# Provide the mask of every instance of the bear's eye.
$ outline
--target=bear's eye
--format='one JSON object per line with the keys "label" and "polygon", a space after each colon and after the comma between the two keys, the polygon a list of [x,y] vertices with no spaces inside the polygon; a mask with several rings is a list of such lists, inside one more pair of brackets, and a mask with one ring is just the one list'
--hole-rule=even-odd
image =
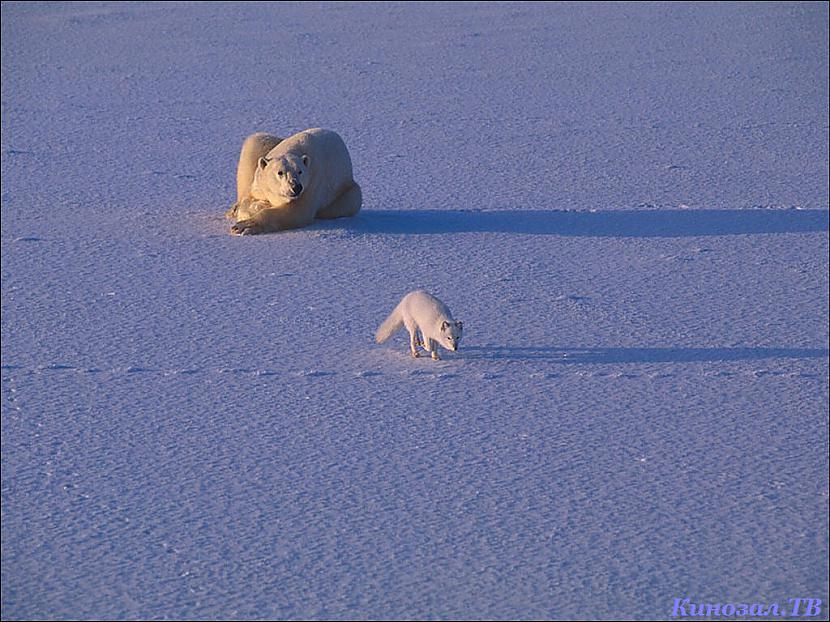
{"label": "bear's eye", "polygon": [[298,174],[298,176],[301,176],[302,175],[302,171],[299,171]]}
{"label": "bear's eye", "polygon": [[278,171],[278,176],[281,176],[279,177],[283,176],[283,171],[279,170],[281,171]]}

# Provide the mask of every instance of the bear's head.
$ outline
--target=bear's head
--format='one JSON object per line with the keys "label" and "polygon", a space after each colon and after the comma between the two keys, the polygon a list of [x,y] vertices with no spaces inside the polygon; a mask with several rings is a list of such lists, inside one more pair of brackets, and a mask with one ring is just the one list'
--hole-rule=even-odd
{"label": "bear's head", "polygon": [[261,197],[274,205],[298,199],[310,183],[310,158],[306,155],[285,154],[271,158],[261,157],[258,162],[257,169],[255,173],[253,186]]}

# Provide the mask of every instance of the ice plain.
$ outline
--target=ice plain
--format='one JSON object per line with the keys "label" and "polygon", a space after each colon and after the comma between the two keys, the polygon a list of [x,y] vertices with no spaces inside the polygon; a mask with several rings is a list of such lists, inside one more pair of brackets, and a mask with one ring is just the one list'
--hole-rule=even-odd
{"label": "ice plain", "polygon": [[[2,618],[204,619],[650,619],[668,617],[675,597],[714,603],[783,602],[792,597],[828,598],[828,4],[485,4],[2,3]],[[359,217],[273,235],[231,237],[222,215],[233,199],[235,162],[242,139],[255,130],[289,133],[313,126],[336,129],[348,144],[365,201]],[[466,327],[461,349],[438,362],[408,357],[405,334],[379,347],[372,333],[405,292],[420,286],[441,297]]]}

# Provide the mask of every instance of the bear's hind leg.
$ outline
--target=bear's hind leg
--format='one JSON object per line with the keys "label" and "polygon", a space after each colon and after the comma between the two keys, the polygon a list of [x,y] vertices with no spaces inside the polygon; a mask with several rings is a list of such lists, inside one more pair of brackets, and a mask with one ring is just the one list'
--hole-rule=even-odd
{"label": "bear's hind leg", "polygon": [[247,197],[251,186],[259,159],[264,156],[283,140],[276,136],[261,132],[258,132],[247,137],[243,143],[241,150],[237,168],[237,203]]}
{"label": "bear's hind leg", "polygon": [[353,216],[359,212],[362,202],[362,192],[360,186],[354,182],[352,186],[338,197],[330,204],[322,208],[317,212],[316,217],[323,219],[329,219]]}

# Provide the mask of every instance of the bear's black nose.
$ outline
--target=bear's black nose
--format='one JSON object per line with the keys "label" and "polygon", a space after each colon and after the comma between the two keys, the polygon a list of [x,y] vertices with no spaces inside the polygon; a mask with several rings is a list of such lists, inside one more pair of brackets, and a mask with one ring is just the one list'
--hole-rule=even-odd
{"label": "bear's black nose", "polygon": [[293,184],[291,187],[292,192],[296,195],[302,192],[303,188],[302,184],[298,183],[297,184]]}

